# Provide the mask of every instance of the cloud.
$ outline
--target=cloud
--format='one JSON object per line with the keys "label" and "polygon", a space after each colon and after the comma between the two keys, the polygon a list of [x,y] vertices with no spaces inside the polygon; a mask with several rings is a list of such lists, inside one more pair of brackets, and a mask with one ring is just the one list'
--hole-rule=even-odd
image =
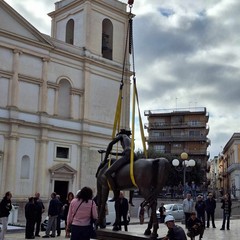
{"label": "cloud", "polygon": [[[238,29],[240,21],[239,17],[240,1],[212,1],[212,5],[202,6],[194,6],[190,9],[184,8],[184,4],[180,7],[176,1],[170,1],[169,6],[174,14],[169,14],[167,17],[160,13],[153,12],[153,18],[146,14],[141,14],[134,18],[136,66],[139,94],[143,110],[164,109],[178,107],[188,107],[201,106],[206,107],[210,113],[210,117],[209,121],[210,129],[209,137],[212,143],[209,149],[211,150],[211,156],[217,155],[222,149],[234,132],[238,131],[238,127],[237,120],[240,114],[240,108],[239,104],[240,98],[239,94],[240,86],[239,81],[240,77],[239,64],[240,54]],[[189,1],[180,1],[186,3]],[[145,29],[144,33],[141,29]]]}

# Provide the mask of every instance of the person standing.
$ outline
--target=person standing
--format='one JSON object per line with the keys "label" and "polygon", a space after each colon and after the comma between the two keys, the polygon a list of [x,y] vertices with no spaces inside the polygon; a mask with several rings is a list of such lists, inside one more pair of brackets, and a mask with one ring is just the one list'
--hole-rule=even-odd
{"label": "person standing", "polygon": [[5,234],[7,230],[8,221],[8,217],[12,208],[12,204],[11,201],[12,195],[10,191],[9,191],[5,193],[5,195],[2,200],[0,204],[0,220],[2,224],[2,228],[0,234],[0,240],[4,240]]}
{"label": "person standing", "polygon": [[71,202],[69,208],[69,210],[67,218],[67,225],[69,230],[71,225],[71,240],[90,240],[91,233],[92,229],[91,222],[92,217],[95,221],[98,217],[97,210],[95,202],[92,200],[93,196],[93,192],[91,188],[87,187],[83,187],[81,190]]}
{"label": "person standing", "polygon": [[60,236],[61,234],[61,218],[63,214],[63,205],[61,201],[60,195],[55,196],[57,197],[58,203],[58,209],[57,224],[56,230],[57,232],[57,236]]}
{"label": "person standing", "polygon": [[224,196],[224,197],[221,202],[222,202],[222,206],[221,207],[223,210],[223,219],[222,226],[220,230],[225,230],[225,224],[227,221],[227,230],[230,230],[230,222],[231,210],[232,204],[231,197],[229,193],[226,193]]}
{"label": "person standing", "polygon": [[196,204],[195,205],[195,209],[197,213],[197,218],[198,218],[202,221],[204,229],[205,229],[205,215],[206,205],[204,201],[203,202],[203,197],[200,195],[198,195]]}
{"label": "person standing", "polygon": [[209,228],[210,224],[210,217],[212,221],[212,227],[215,228],[216,228],[215,223],[215,213],[216,205],[216,201],[213,197],[213,194],[210,192],[209,191],[208,197],[205,202],[206,207],[207,219],[207,226],[205,227]]}
{"label": "person standing", "polygon": [[196,195],[197,187],[194,181],[192,181],[191,186],[191,192],[194,202],[196,199]]}
{"label": "person standing", "polygon": [[183,209],[185,217],[185,226],[187,229],[187,222],[190,216],[194,209],[194,203],[190,193],[187,193],[187,195],[185,199],[183,201]]}
{"label": "person standing", "polygon": [[[46,234],[42,237],[44,238],[55,237],[56,231],[57,222],[57,218],[59,213],[59,202],[56,196],[56,194],[54,191],[51,195],[51,199],[49,204],[48,213],[48,223],[46,229]],[[50,231],[52,231],[51,235],[50,236]]]}
{"label": "person standing", "polygon": [[35,195],[34,199],[35,209],[35,237],[40,237],[39,232],[40,234],[40,229],[42,218],[42,214],[45,210],[45,207],[41,199],[40,198],[40,193],[36,192]]}
{"label": "person standing", "polygon": [[161,206],[159,207],[160,219],[160,223],[164,223],[164,221],[166,214],[166,208],[164,207],[164,203],[161,203]]}
{"label": "person standing", "polygon": [[168,232],[166,236],[162,238],[157,238],[160,240],[187,240],[187,238],[185,232],[182,227],[179,226],[175,224],[175,220],[173,216],[171,215],[167,215],[164,220],[166,225],[168,228]]}
{"label": "person standing", "polygon": [[122,221],[121,220],[123,217],[123,223],[125,231],[128,231],[128,226],[127,228],[128,223],[127,218],[129,208],[128,201],[124,196],[124,194],[121,190],[119,196],[119,197],[115,202],[116,220],[113,230],[116,231],[121,230]]}
{"label": "person standing", "polygon": [[34,203],[34,199],[33,197],[29,197],[28,201],[25,206],[25,214],[26,222],[25,235],[25,239],[34,239],[34,225],[35,221],[36,205]]}
{"label": "person standing", "polygon": [[67,196],[67,199],[63,207],[63,218],[65,222],[65,237],[68,238],[70,237],[70,233],[68,232],[67,225],[67,219],[69,208],[71,202],[74,198],[74,194],[71,192],[69,192]]}

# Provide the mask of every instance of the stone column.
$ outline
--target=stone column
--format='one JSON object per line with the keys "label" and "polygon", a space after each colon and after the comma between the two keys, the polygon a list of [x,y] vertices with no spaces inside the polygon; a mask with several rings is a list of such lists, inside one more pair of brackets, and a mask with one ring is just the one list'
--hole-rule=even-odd
{"label": "stone column", "polygon": [[[35,191],[40,192],[41,195],[47,195],[48,193],[48,191],[46,187],[47,186],[46,179],[46,175],[47,171],[46,167],[47,157],[47,153],[48,141],[46,138],[48,137],[44,137],[42,136],[38,144],[38,152],[35,165],[35,183],[34,185]],[[41,131],[45,132],[44,133],[44,136],[47,132],[47,130],[45,129]]]}
{"label": "stone column", "polygon": [[59,92],[59,88],[55,88],[55,92],[54,103],[54,115],[58,115],[58,102]]}
{"label": "stone column", "polygon": [[73,119],[74,119],[74,111],[73,113],[74,109],[74,92],[72,88],[70,91],[70,118]]}
{"label": "stone column", "polygon": [[40,112],[45,112],[46,114],[47,110],[47,104],[48,94],[47,83],[48,69],[48,65],[49,59],[47,58],[43,58],[42,61],[43,61],[42,74],[42,78],[43,82],[41,88],[41,92],[40,90],[41,94],[41,105]]}
{"label": "stone column", "polygon": [[12,124],[12,130],[8,139],[8,148],[7,155],[5,159],[5,169],[6,173],[5,178],[5,191],[10,191],[15,192],[16,180],[16,163],[17,155],[16,157],[17,148],[17,144],[18,138],[17,134],[13,133],[13,131],[16,132],[17,132],[18,127],[15,123],[13,126]]}

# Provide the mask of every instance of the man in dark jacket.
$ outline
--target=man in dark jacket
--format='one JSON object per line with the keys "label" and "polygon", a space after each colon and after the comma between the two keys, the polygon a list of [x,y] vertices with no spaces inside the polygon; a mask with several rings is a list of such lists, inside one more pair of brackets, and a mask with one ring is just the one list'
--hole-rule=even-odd
{"label": "man in dark jacket", "polygon": [[188,225],[187,223],[188,229],[188,231],[187,236],[191,238],[191,240],[195,239],[196,238],[194,237],[199,235],[199,240],[201,240],[203,236],[204,230],[203,224],[201,220],[198,218],[197,217],[195,212],[192,212],[189,219],[188,220]]}
{"label": "man in dark jacket", "polygon": [[[128,222],[128,221],[127,217],[129,208],[128,201],[124,196],[124,194],[121,190],[119,197],[115,202],[116,220],[113,230],[116,231],[121,230],[121,228],[122,222],[124,226],[125,231],[128,231],[128,226],[127,228]],[[120,220],[123,218],[123,222]]]}
{"label": "man in dark jacket", "polygon": [[36,207],[34,203],[34,199],[35,198],[31,197],[28,199],[28,203],[25,206],[25,214],[26,222],[25,235],[25,239],[34,239],[34,232],[35,214],[35,207]]}
{"label": "man in dark jacket", "polygon": [[198,218],[202,221],[204,229],[205,229],[205,215],[206,205],[204,201],[203,202],[203,197],[200,195],[198,195],[196,204],[195,205],[195,209],[197,213],[197,218]]}
{"label": "man in dark jacket", "polygon": [[0,220],[2,224],[2,228],[0,234],[0,240],[4,240],[4,237],[7,230],[8,218],[9,215],[12,208],[11,200],[12,196],[11,192],[9,191],[5,193],[5,195],[0,204]]}
{"label": "man in dark jacket", "polygon": [[206,201],[205,202],[206,206],[207,220],[207,228],[209,228],[210,224],[210,217],[212,221],[212,227],[215,228],[216,228],[215,223],[215,213],[216,205],[216,201],[213,197],[213,194],[210,192],[208,195],[208,197]]}
{"label": "man in dark jacket", "polygon": [[41,199],[40,198],[40,193],[36,192],[38,193],[35,193],[34,201],[35,207],[35,226],[36,224],[35,232],[35,237],[40,237],[39,232],[40,234],[40,229],[42,218],[42,214],[45,210],[44,204],[43,203]]}
{"label": "man in dark jacket", "polygon": [[187,238],[185,232],[182,227],[175,224],[175,220],[173,216],[171,215],[167,215],[164,221],[167,227],[168,227],[168,231],[166,236],[162,238],[157,238],[160,240],[187,240]]}
{"label": "man in dark jacket", "polygon": [[[59,214],[59,201],[57,197],[56,197],[57,195],[54,191],[51,195],[51,199],[52,198],[49,204],[48,213],[48,222],[46,230],[46,235],[43,236],[43,238],[55,237],[56,235],[57,218]],[[50,231],[52,231],[52,233],[50,236]]]}

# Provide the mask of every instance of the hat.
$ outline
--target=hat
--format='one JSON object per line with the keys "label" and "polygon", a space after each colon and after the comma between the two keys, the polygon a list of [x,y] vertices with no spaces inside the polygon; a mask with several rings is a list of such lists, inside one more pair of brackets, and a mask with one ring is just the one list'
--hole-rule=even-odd
{"label": "hat", "polygon": [[198,198],[202,198],[202,195],[198,195]]}
{"label": "hat", "polygon": [[175,221],[174,217],[171,215],[167,215],[164,220],[165,224],[166,223],[170,221]]}
{"label": "hat", "polygon": [[119,133],[117,133],[117,135],[122,134],[126,134],[124,135],[130,136],[132,134],[130,130],[122,129],[121,128]]}

